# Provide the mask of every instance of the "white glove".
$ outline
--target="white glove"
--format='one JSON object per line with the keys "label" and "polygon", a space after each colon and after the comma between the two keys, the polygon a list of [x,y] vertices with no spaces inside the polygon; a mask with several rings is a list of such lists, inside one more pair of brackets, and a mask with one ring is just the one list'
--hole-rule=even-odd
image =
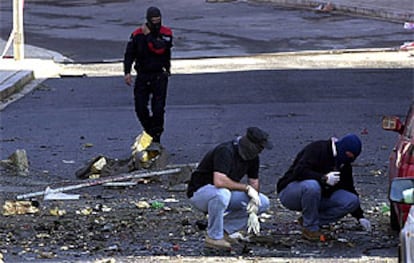
{"label": "white glove", "polygon": [[360,217],[359,222],[364,229],[369,232],[371,231],[371,224],[369,220],[365,218],[361,218]]}
{"label": "white glove", "polygon": [[247,204],[246,209],[247,213],[253,213],[257,214],[259,209],[258,208],[258,207],[254,202],[253,200],[249,200],[251,201]]}
{"label": "white glove", "polygon": [[326,183],[331,186],[333,186],[339,182],[340,180],[340,175],[339,177],[340,172],[330,172],[324,176],[326,176]]}
{"label": "white glove", "polygon": [[250,213],[249,216],[247,224],[247,231],[249,235],[252,231],[255,235],[258,235],[260,232],[260,225],[258,217],[256,213]]}
{"label": "white glove", "polygon": [[256,206],[260,206],[261,204],[259,194],[252,186],[248,185],[247,186],[246,188],[248,196],[252,199],[250,200],[253,201]]}

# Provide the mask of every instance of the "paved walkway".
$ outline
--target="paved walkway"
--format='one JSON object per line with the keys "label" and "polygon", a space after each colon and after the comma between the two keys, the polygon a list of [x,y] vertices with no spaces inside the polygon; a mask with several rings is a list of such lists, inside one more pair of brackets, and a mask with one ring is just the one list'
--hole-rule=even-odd
{"label": "paved walkway", "polygon": [[[58,76],[61,66],[53,61],[61,61],[65,59],[64,57],[47,50],[41,49],[36,47],[26,46],[24,49],[32,54],[38,54],[38,59],[28,59],[21,61],[15,61],[11,59],[0,59],[0,103],[4,102],[11,95],[21,90],[22,88],[33,80]],[[391,21],[404,22],[414,22],[414,0],[330,0],[332,12],[344,13],[354,15],[358,15]],[[309,8],[314,9],[327,7],[328,1],[304,0],[252,0],[253,2],[272,3],[276,5],[288,6],[298,8]],[[391,63],[395,63],[396,67],[400,63],[405,66],[413,66],[413,58],[408,58],[409,54],[406,56],[391,56],[382,52],[376,53],[370,52],[365,58],[371,57],[380,60],[382,55],[385,61],[391,59]],[[233,1],[235,0],[205,0],[208,2],[220,2]],[[310,56],[299,51],[298,56]],[[326,62],[332,60],[332,58],[326,58]],[[52,59],[44,60],[45,56]],[[322,54],[327,54],[327,52],[319,52]],[[350,56],[348,53],[344,55]],[[287,55],[292,57],[292,54]]]}

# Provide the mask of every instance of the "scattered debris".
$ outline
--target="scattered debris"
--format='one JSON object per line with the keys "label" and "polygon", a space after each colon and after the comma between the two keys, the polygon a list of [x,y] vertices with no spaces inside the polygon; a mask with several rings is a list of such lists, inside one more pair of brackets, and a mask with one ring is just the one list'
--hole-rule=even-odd
{"label": "scattered debris", "polygon": [[413,50],[414,48],[414,42],[405,42],[404,44],[400,46],[400,50],[405,51]]}
{"label": "scattered debris", "polygon": [[136,207],[140,209],[147,209],[151,207],[149,203],[145,201],[140,201],[136,203],[135,202]]}
{"label": "scattered debris", "polygon": [[334,10],[334,7],[332,3],[330,2],[326,3],[328,4],[322,4],[317,7],[316,8],[317,11],[320,12],[330,12]]}
{"label": "scattered debris", "polygon": [[382,170],[380,169],[376,170],[370,170],[370,174],[376,176],[382,175]]}
{"label": "scattered debris", "polygon": [[158,209],[164,208],[165,204],[162,202],[157,201],[153,201],[151,204],[151,208]]}
{"label": "scattered debris", "polygon": [[66,210],[62,209],[60,209],[57,207],[50,209],[50,215],[55,216],[62,216],[66,214]]}
{"label": "scattered debris", "polygon": [[107,163],[106,158],[102,156],[103,157],[101,157],[95,162],[93,164],[91,168],[91,171],[94,173],[100,173],[101,171]]}
{"label": "scattered debris", "polygon": [[1,164],[7,168],[14,171],[17,176],[28,176],[29,174],[29,163],[26,152],[24,149],[18,149],[12,155],[11,154],[7,160],[1,160]]}
{"label": "scattered debris", "polygon": [[384,201],[384,204],[383,202],[380,210],[382,214],[389,216],[390,214],[390,206],[386,203]]}
{"label": "scattered debris", "polygon": [[[67,186],[55,189],[49,189],[47,193],[51,193],[62,192],[77,189],[94,186],[99,185],[106,183],[118,181],[122,181],[132,179],[149,177],[162,175],[165,174],[171,174],[178,173],[182,170],[179,167],[174,169],[169,169],[157,171],[139,171],[106,178],[93,180],[88,181],[80,184]],[[46,191],[41,191],[32,193],[19,195],[16,197],[18,200],[27,199],[32,197],[44,195]]]}
{"label": "scattered debris", "polygon": [[122,188],[134,186],[138,184],[137,182],[128,181],[126,182],[112,182],[104,183],[103,186],[105,187],[118,188]]}
{"label": "scattered debris", "polygon": [[405,22],[404,25],[404,29],[414,30],[414,22]]}
{"label": "scattered debris", "polygon": [[36,207],[34,202],[30,201],[6,201],[3,207],[3,214],[4,216],[15,215],[30,214],[34,214],[39,212],[39,209]]}
{"label": "scattered debris", "polygon": [[63,160],[61,161],[65,164],[73,164],[76,162],[73,160]]}

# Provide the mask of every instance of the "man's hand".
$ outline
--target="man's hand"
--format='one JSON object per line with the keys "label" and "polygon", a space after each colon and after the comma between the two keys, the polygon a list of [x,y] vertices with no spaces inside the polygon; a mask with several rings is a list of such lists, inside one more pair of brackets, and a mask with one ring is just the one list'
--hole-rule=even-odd
{"label": "man's hand", "polygon": [[249,216],[247,224],[247,231],[249,235],[252,231],[255,235],[258,235],[260,232],[260,223],[258,217],[256,213],[249,213]]}
{"label": "man's hand", "polygon": [[331,186],[333,186],[339,182],[340,180],[340,175],[339,177],[340,172],[329,172],[329,173],[325,175],[326,183]]}
{"label": "man's hand", "polygon": [[133,81],[132,82],[132,78],[131,74],[125,74],[124,76],[124,80],[127,85],[130,86],[131,86]]}
{"label": "man's hand", "polygon": [[252,186],[248,185],[247,184],[246,191],[248,195],[256,206],[260,206],[261,204],[259,194]]}
{"label": "man's hand", "polygon": [[360,217],[359,222],[364,229],[369,232],[371,231],[371,224],[369,220],[365,218],[361,218]]}

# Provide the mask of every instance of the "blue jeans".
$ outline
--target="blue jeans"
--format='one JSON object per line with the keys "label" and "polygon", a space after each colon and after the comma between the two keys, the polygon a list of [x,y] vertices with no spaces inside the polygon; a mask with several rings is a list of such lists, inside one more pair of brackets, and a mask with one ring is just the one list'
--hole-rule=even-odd
{"label": "blue jeans", "polygon": [[318,231],[320,225],[328,224],[336,221],[348,214],[356,210],[360,205],[358,196],[348,191],[340,189],[336,191],[328,198],[322,197],[320,184],[315,180],[306,180],[302,181],[294,181],[287,185],[279,194],[279,198],[282,204],[288,209],[302,212],[303,222],[304,227],[311,231]]}
{"label": "blue jeans", "polygon": [[[198,189],[190,199],[190,201],[196,208],[205,213],[208,213],[208,226],[207,233],[210,238],[215,239],[222,239],[225,231],[226,233],[231,234],[240,230],[247,226],[248,215],[246,211],[246,204],[250,201],[250,197],[245,192],[237,191],[231,191],[226,188],[218,188],[213,185],[209,184]],[[265,212],[269,207],[269,198],[262,194],[259,194],[261,202],[261,206],[259,208],[259,214]],[[228,212],[225,216],[225,212]]]}

